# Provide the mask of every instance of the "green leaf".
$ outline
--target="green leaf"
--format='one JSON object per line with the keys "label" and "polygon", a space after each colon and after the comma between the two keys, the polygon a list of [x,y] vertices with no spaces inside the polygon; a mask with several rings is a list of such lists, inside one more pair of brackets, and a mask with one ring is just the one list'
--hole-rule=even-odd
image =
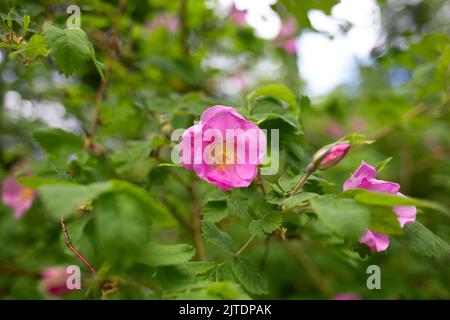
{"label": "green leaf", "polygon": [[261,218],[253,221],[250,223],[249,228],[250,233],[260,238],[265,238],[266,234],[270,234],[279,227],[280,227],[283,221],[282,215],[278,212],[270,212]]}
{"label": "green leaf", "polygon": [[431,231],[420,223],[416,221],[416,222],[411,223],[404,226],[405,235],[400,237],[395,238],[405,247],[409,248],[418,253],[426,256],[433,257],[447,256],[450,252],[450,246],[446,242],[436,235]]}
{"label": "green leaf", "polygon": [[194,248],[190,245],[184,244],[166,245],[151,243],[146,245],[145,246],[141,255],[138,260],[140,262],[152,266],[163,266],[179,264],[183,263],[188,261],[194,256],[195,252]]}
{"label": "green leaf", "polygon": [[370,214],[368,209],[364,206],[351,199],[346,199],[334,198],[328,195],[326,195],[311,200],[311,204],[319,219],[329,228],[344,238],[348,238],[351,240],[357,240],[369,226],[370,222]]}
{"label": "green leaf", "polygon": [[34,139],[38,142],[40,146],[49,158],[51,160],[56,160],[62,157],[67,157],[71,154],[81,151],[83,147],[84,143],[83,139],[81,137],[71,133],[58,128],[48,128],[50,129],[45,129],[34,131],[33,134]]}
{"label": "green leaf", "polygon": [[396,215],[392,208],[388,207],[376,206],[369,206],[370,210],[371,218],[369,228],[371,230],[379,233],[391,235],[401,235],[405,233],[400,226]]}
{"label": "green leaf", "polygon": [[300,111],[295,95],[286,87],[278,84],[272,84],[270,85],[264,86],[253,91],[247,96],[247,100],[248,100],[250,104],[254,104],[255,100],[262,97],[270,97],[282,101],[287,104],[291,113],[298,118]]}
{"label": "green leaf", "polygon": [[196,279],[194,274],[186,266],[182,265],[174,265],[170,266],[165,266],[159,267],[156,276],[162,288],[166,291],[170,292],[184,290],[190,288],[194,285]]}
{"label": "green leaf", "polygon": [[48,53],[48,51],[45,38],[41,34],[35,33],[31,38],[29,42],[22,48],[16,51],[11,52],[9,55],[9,59],[14,59],[20,54],[28,60],[33,60],[40,56],[46,56]]}
{"label": "green leaf", "polygon": [[232,270],[233,274],[236,279],[248,292],[259,295],[268,294],[268,285],[266,279],[261,275],[256,267],[249,261],[245,259],[238,257],[234,257],[232,261]]}
{"label": "green leaf", "polygon": [[375,166],[377,173],[380,173],[385,167],[392,159],[394,157],[389,157],[379,163]]}
{"label": "green leaf", "polygon": [[94,65],[102,80],[103,81],[105,81],[105,77],[104,73],[105,65],[97,60],[96,57],[95,50],[92,44],[92,43],[89,42],[89,46],[90,54],[91,59],[94,64]]}
{"label": "green leaf", "polygon": [[193,274],[198,275],[204,274],[218,266],[219,265],[215,262],[209,261],[190,261],[183,264],[186,268],[190,270]]}
{"label": "green leaf", "polygon": [[228,213],[227,209],[227,205],[226,201],[209,201],[203,206],[202,211],[203,220],[207,222],[210,222],[215,223],[220,221],[226,217]]}
{"label": "green leaf", "polygon": [[202,234],[206,241],[232,255],[236,252],[235,245],[234,246],[233,240],[230,235],[220,230],[214,223],[208,222],[204,222],[202,225]]}
{"label": "green leaf", "polygon": [[151,147],[150,141],[127,141],[124,148],[121,150],[116,152],[111,155],[111,160],[116,167],[116,170],[120,173],[129,170],[135,166],[137,161],[144,159],[148,159],[150,155]]}
{"label": "green leaf", "polygon": [[444,207],[439,204],[426,200],[417,199],[409,197],[405,197],[391,194],[387,194],[377,193],[365,190],[358,190],[353,193],[355,194],[354,199],[358,202],[371,205],[390,206],[413,206],[433,209],[439,211],[443,213],[448,214],[448,210]]}
{"label": "green leaf", "polygon": [[298,119],[296,115],[294,114],[287,108],[272,98],[261,98],[254,102],[249,118],[254,121],[259,125],[267,121],[271,120],[275,120],[279,119],[294,129],[293,133],[297,135],[301,133],[301,126]]}
{"label": "green leaf", "polygon": [[372,140],[366,139],[366,135],[357,133],[353,133],[345,135],[343,138],[342,138],[337,141],[340,142],[346,142],[352,145],[356,145],[371,144],[375,142],[376,141]]}
{"label": "green leaf", "polygon": [[166,207],[154,198],[150,193],[143,189],[133,184],[129,183],[125,181],[117,180],[110,180],[107,182],[112,184],[112,190],[118,193],[126,192],[132,195],[141,202],[145,210],[146,215],[155,223],[161,227],[172,227],[176,225],[177,221],[173,217]]}
{"label": "green leaf", "polygon": [[24,39],[25,39],[26,34],[27,34],[30,22],[30,16],[28,15],[24,15],[23,18],[23,27],[21,36],[23,40]]}
{"label": "green leaf", "polygon": [[229,214],[241,217],[242,218],[248,216],[249,205],[248,196],[246,192],[246,191],[239,189],[233,189],[230,194],[229,198],[227,200],[227,209]]}
{"label": "green leaf", "polygon": [[302,206],[306,204],[312,199],[318,196],[319,195],[315,193],[303,192],[287,198],[285,198],[282,202],[282,207],[283,211],[287,211],[293,209],[293,208]]}
{"label": "green leaf", "polygon": [[55,63],[61,73],[67,76],[69,76],[79,69],[83,67],[92,55],[90,47],[90,43],[85,32],[81,29],[62,29],[46,23],[43,28],[45,37],[52,54],[55,59]]}
{"label": "green leaf", "polygon": [[97,242],[99,251],[104,259],[113,265],[118,265],[127,266],[139,259],[141,253],[144,248],[144,244],[148,242],[149,228],[149,223],[144,212],[142,205],[136,198],[126,193],[108,193],[103,195],[95,202],[94,209],[94,219],[97,232]]}
{"label": "green leaf", "polygon": [[46,184],[38,186],[38,193],[45,205],[50,215],[57,219],[62,215],[66,216],[72,213],[74,210],[87,201],[92,200],[99,196],[101,194],[111,189],[111,184],[104,182],[96,183],[86,186],[68,182],[66,183]]}

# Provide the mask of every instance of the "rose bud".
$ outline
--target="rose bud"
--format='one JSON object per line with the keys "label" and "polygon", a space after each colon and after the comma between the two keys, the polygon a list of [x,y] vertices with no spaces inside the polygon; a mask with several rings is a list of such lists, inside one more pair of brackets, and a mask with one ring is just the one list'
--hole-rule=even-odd
{"label": "rose bud", "polygon": [[339,163],[345,156],[350,148],[350,144],[346,143],[337,144],[326,146],[322,148],[313,155],[312,163],[316,169],[323,170],[333,167]]}

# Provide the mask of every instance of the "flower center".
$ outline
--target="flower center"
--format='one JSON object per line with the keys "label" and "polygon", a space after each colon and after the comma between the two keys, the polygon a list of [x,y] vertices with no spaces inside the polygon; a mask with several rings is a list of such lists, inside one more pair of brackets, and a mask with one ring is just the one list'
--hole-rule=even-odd
{"label": "flower center", "polygon": [[237,162],[237,157],[234,149],[234,145],[232,146],[228,145],[225,141],[215,143],[214,147],[211,152],[211,166],[216,167],[219,171],[223,172]]}
{"label": "flower center", "polygon": [[25,188],[27,187],[23,188],[22,192],[20,196],[20,201],[26,201],[32,198],[34,193],[32,188]]}

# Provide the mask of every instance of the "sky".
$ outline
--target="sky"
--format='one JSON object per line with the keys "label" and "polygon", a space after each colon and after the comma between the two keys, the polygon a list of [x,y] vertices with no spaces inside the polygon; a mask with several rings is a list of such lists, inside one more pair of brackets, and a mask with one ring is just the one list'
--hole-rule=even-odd
{"label": "sky", "polygon": [[[356,83],[358,79],[358,64],[367,64],[371,62],[370,55],[371,49],[381,41],[381,26],[379,16],[379,8],[374,0],[341,0],[332,10],[331,16],[327,16],[322,11],[313,10],[308,13],[312,26],[321,33],[306,30],[302,30],[300,36],[297,40],[298,66],[300,75],[306,83],[306,94],[315,97],[327,94],[337,86],[343,84]],[[234,1],[237,8],[241,10],[247,10],[247,23],[254,28],[257,35],[262,38],[269,39],[275,38],[279,31],[281,24],[278,14],[273,11],[270,6],[276,3],[276,0],[218,0],[219,6],[230,7]],[[347,21],[352,24],[352,28],[345,34],[340,27]]]}

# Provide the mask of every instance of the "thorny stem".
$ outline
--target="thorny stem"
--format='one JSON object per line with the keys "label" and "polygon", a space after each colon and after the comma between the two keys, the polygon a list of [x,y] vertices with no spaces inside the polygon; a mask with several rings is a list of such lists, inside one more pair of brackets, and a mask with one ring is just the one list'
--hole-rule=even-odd
{"label": "thorny stem", "polygon": [[64,239],[66,244],[71,251],[78,257],[91,272],[94,276],[96,275],[96,271],[95,270],[89,262],[75,249],[70,239],[69,235],[63,216],[61,216],[60,221],[61,227],[64,235]]}

